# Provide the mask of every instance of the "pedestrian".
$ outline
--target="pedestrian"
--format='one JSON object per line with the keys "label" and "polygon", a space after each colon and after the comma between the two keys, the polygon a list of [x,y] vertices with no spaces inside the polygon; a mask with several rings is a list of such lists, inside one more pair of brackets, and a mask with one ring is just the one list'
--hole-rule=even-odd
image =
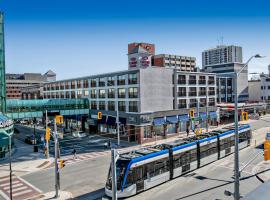
{"label": "pedestrian", "polygon": [[77,159],[76,153],[76,149],[74,147],[72,152],[73,156],[73,159]]}
{"label": "pedestrian", "polygon": [[188,126],[186,130],[187,136],[188,138],[189,135],[189,130]]}
{"label": "pedestrian", "polygon": [[217,123],[217,128],[219,126],[219,122],[217,120],[216,125]]}

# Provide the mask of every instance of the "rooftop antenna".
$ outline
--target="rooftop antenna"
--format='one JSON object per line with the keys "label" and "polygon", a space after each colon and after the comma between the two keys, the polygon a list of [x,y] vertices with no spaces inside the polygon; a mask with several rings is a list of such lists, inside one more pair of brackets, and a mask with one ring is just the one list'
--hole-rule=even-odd
{"label": "rooftop antenna", "polygon": [[220,41],[218,36],[217,39],[218,47],[220,45]]}
{"label": "rooftop antenna", "polygon": [[221,45],[223,45],[223,41],[224,37],[222,35],[221,37]]}

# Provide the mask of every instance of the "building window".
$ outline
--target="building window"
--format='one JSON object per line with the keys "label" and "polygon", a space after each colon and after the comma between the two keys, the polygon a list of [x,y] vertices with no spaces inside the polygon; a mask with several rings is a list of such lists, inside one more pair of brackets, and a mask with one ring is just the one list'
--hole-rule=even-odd
{"label": "building window", "polygon": [[107,85],[110,86],[114,86],[115,84],[115,77],[108,77],[107,81]]}
{"label": "building window", "polygon": [[197,107],[197,100],[195,99],[190,99],[189,108],[192,108]]}
{"label": "building window", "polygon": [[125,77],[127,76],[123,75],[119,75],[121,76],[118,76],[117,80],[117,84],[120,85],[125,85]]}
{"label": "building window", "polygon": [[108,101],[108,110],[111,111],[115,111],[115,102],[113,101]]}
{"label": "building window", "polygon": [[184,87],[179,87],[178,90],[178,97],[182,97],[187,95],[186,92],[186,88]]}
{"label": "building window", "polygon": [[118,110],[121,111],[125,112],[126,110],[126,108],[125,101],[119,101],[118,104]]}
{"label": "building window", "polygon": [[211,95],[215,95],[215,88],[213,87],[209,87],[209,89],[208,94]]}
{"label": "building window", "polygon": [[178,75],[178,84],[186,84],[186,76],[184,75]]}
{"label": "building window", "polygon": [[65,89],[70,89],[70,82],[65,82]]}
{"label": "building window", "polygon": [[189,96],[197,96],[197,92],[196,87],[190,87],[189,90]]}
{"label": "building window", "polygon": [[190,75],[189,78],[189,84],[196,84],[196,76],[192,75]]}
{"label": "building window", "polygon": [[91,91],[91,98],[97,98],[97,90],[93,89]]}
{"label": "building window", "polygon": [[77,88],[82,88],[81,80],[77,80]]}
{"label": "building window", "polygon": [[205,96],[206,94],[206,88],[204,87],[200,87],[199,92],[200,97],[201,96]]}
{"label": "building window", "polygon": [[66,92],[66,98],[70,98],[70,92]]}
{"label": "building window", "polygon": [[88,88],[89,86],[88,80],[83,80],[83,86],[84,88]]}
{"label": "building window", "polygon": [[64,82],[61,82],[60,85],[60,89],[63,90],[64,90],[64,84],[65,86]]}
{"label": "building window", "polygon": [[84,96],[88,96],[89,95],[89,91],[88,90],[84,90]]}
{"label": "building window", "polygon": [[77,92],[77,98],[81,98],[82,96],[82,92],[83,91],[79,90]]}
{"label": "building window", "polygon": [[205,107],[206,105],[206,100],[207,99],[203,98],[201,99],[200,100],[200,107]]}
{"label": "building window", "polygon": [[129,88],[128,91],[129,98],[138,98],[138,88]]}
{"label": "building window", "polygon": [[130,101],[129,104],[129,112],[138,112],[138,102],[136,101]]}
{"label": "building window", "polygon": [[97,85],[96,79],[92,79],[91,82],[91,87],[96,87]]}
{"label": "building window", "polygon": [[76,81],[74,80],[75,81],[71,81],[71,89],[75,89],[75,87]]}
{"label": "building window", "polygon": [[105,101],[99,101],[99,110],[105,110]]}
{"label": "building window", "polygon": [[104,78],[99,78],[99,87],[104,87],[105,85],[106,79]]}
{"label": "building window", "polygon": [[119,88],[118,91],[118,98],[125,98],[125,88]]}
{"label": "building window", "polygon": [[180,99],[178,102],[178,109],[186,108],[187,107],[186,100],[187,99]]}
{"label": "building window", "polygon": [[105,94],[105,89],[100,89],[99,92],[99,98],[105,98],[106,94],[105,96],[106,92]]}
{"label": "building window", "polygon": [[215,98],[209,98],[209,100],[208,105],[211,106],[215,106]]}
{"label": "building window", "polygon": [[268,86],[268,91],[270,88],[270,86]]}
{"label": "building window", "polygon": [[91,101],[91,108],[92,110],[96,110],[97,109],[97,105],[96,101]]}
{"label": "building window", "polygon": [[208,79],[208,84],[211,85],[215,84],[215,80],[214,76],[209,76]]}
{"label": "building window", "polygon": [[71,98],[75,98],[75,91],[71,91]]}
{"label": "building window", "polygon": [[206,84],[206,80],[205,76],[199,76],[199,84],[200,84],[203,85],[201,84]]}
{"label": "building window", "polygon": [[152,135],[151,126],[144,126],[144,138],[152,138]]}
{"label": "building window", "polygon": [[263,86],[261,86],[261,90],[263,90]]}
{"label": "building window", "polygon": [[111,88],[112,89],[108,89],[108,98],[115,98],[115,89]]}
{"label": "building window", "polygon": [[137,80],[138,82],[137,78],[137,74],[129,74],[128,77],[128,83],[131,84],[137,84]]}

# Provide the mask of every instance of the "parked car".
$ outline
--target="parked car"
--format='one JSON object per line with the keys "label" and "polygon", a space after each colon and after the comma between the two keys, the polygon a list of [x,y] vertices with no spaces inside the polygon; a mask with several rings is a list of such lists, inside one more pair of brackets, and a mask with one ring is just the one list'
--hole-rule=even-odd
{"label": "parked car", "polygon": [[24,142],[25,140],[25,143],[33,145],[34,144],[38,142],[37,138],[35,143],[34,135],[28,135],[26,136]]}
{"label": "parked car", "polygon": [[85,133],[82,131],[76,131],[72,133],[73,137],[79,137],[80,138],[88,136],[85,134],[87,133]]}

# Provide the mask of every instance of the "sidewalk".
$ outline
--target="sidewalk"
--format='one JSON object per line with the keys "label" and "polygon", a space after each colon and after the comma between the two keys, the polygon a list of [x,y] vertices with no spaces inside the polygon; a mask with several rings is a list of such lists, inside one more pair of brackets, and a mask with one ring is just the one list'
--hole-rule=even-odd
{"label": "sidewalk", "polygon": [[[15,140],[15,149],[13,154],[12,155],[12,168],[13,174],[19,176],[34,172],[39,170],[45,168],[52,162],[53,158],[46,159],[43,153],[39,152],[33,152],[33,146],[31,145],[26,145],[22,142],[18,140]],[[9,158],[8,155],[5,159],[0,161],[0,177],[4,176],[9,175]]]}

